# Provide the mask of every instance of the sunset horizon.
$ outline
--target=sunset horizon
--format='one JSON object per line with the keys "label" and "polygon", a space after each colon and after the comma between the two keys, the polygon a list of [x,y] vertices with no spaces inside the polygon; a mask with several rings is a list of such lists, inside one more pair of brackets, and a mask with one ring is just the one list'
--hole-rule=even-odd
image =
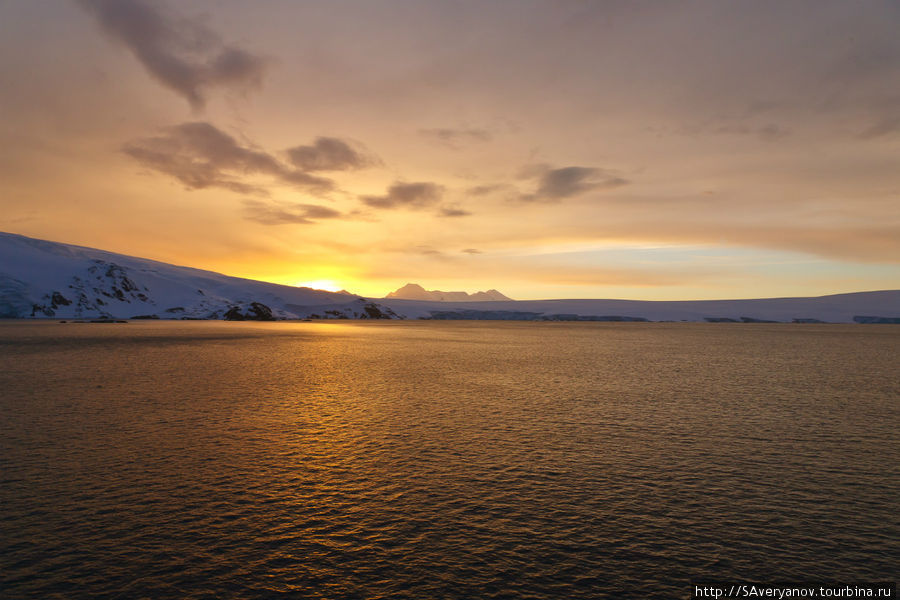
{"label": "sunset horizon", "polygon": [[0,596],[24,600],[122,598],[165,600],[695,600],[713,598],[895,598],[900,558],[900,82],[900,0],[0,0],[0,558]]}
{"label": "sunset horizon", "polygon": [[276,2],[259,11],[237,2],[173,4],[84,0],[6,4],[0,29],[4,151],[0,152],[1,230],[282,284],[317,281],[377,298],[412,280],[430,289],[500,289],[515,298],[622,298],[672,300],[819,295],[896,287],[900,277],[900,177],[896,159],[899,132],[892,85],[900,49],[890,23],[897,18],[895,5],[873,2],[858,11],[843,3],[827,3],[805,13],[782,6],[696,2],[687,8],[619,3],[456,4],[342,2],[338,11],[317,3]]}

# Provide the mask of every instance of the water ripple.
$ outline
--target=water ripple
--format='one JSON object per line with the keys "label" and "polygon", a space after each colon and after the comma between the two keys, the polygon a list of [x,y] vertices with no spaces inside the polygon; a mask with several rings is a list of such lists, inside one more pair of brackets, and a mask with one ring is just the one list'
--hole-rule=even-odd
{"label": "water ripple", "polygon": [[12,598],[144,598],[499,599],[685,598],[691,578],[847,581],[897,580],[900,452],[896,438],[900,393],[900,329],[874,326],[461,323],[362,324],[139,323],[74,327],[54,323],[0,324],[0,411],[0,596]]}

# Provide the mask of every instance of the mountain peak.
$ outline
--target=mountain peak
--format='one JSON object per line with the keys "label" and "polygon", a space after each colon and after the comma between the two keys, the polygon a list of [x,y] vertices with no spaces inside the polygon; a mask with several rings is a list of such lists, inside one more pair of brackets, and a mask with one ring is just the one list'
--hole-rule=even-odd
{"label": "mountain peak", "polygon": [[452,291],[448,292],[437,290],[425,290],[421,285],[413,283],[409,283],[393,292],[389,293],[385,298],[391,298],[417,300],[451,302],[478,301],[505,301],[512,300],[495,289],[491,289],[487,291],[480,291],[470,294],[464,291]]}

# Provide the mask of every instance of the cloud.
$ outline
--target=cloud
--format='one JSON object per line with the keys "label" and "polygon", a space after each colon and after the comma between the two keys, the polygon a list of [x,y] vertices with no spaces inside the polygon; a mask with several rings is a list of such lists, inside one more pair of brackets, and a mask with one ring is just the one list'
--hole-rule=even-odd
{"label": "cloud", "polygon": [[437,184],[429,182],[423,182],[405,183],[399,182],[391,185],[386,194],[382,196],[363,196],[359,199],[370,207],[382,209],[390,209],[403,207],[417,209],[428,207],[438,203],[442,197],[443,187]]}
{"label": "cloud", "polygon": [[335,185],[331,180],[299,171],[282,169],[277,175],[285,182],[314,193],[320,194],[335,189]]}
{"label": "cloud", "polygon": [[352,147],[347,141],[331,137],[318,137],[312,145],[304,145],[291,148],[286,151],[290,161],[295,167],[304,171],[321,171],[354,170],[376,165],[380,163],[378,159]]}
{"label": "cloud", "polygon": [[439,215],[445,217],[459,217],[468,216],[472,215],[472,213],[461,208],[454,206],[449,207],[441,207]]}
{"label": "cloud", "polygon": [[[649,263],[638,266],[628,265],[621,266],[602,264],[573,264],[554,256],[516,255],[509,256],[485,255],[477,260],[477,277],[498,283],[519,279],[531,285],[539,284],[577,286],[621,286],[654,288],[661,287],[677,287],[712,281],[720,281],[730,276],[737,278],[742,276],[732,268],[715,264],[665,264]],[[424,265],[438,263],[441,267],[441,276],[446,280],[472,281],[474,262],[455,252],[447,253],[430,246],[395,247],[385,251],[406,255],[393,260],[382,260],[370,265],[367,275],[374,278],[406,278],[411,271],[423,272]]]}
{"label": "cloud", "polygon": [[244,182],[239,178],[255,175],[266,175],[308,192],[319,194],[334,190],[334,183],[330,180],[292,169],[281,163],[269,153],[241,145],[231,136],[206,122],[189,122],[164,129],[162,135],[137,140],[124,146],[123,151],[146,167],[171,176],[182,182],[190,189],[220,187],[241,193],[266,194],[266,189],[261,186]]}
{"label": "cloud", "polygon": [[[774,141],[788,136],[793,132],[790,128],[774,123],[759,124],[735,122],[714,123],[709,122],[705,123],[685,125],[677,130],[679,134],[693,137],[711,134],[719,135],[750,136],[756,137],[764,141]],[[751,108],[748,112],[755,110]]]}
{"label": "cloud", "polygon": [[885,117],[877,121],[860,133],[859,137],[863,139],[872,139],[886,137],[900,133],[900,115],[894,115]]}
{"label": "cloud", "polygon": [[170,13],[158,3],[141,0],[77,0],[79,4],[95,18],[105,33],[128,48],[154,78],[186,99],[194,110],[201,110],[206,104],[208,89],[218,87],[243,90],[260,87],[266,66],[266,60],[243,49],[224,43],[217,34],[196,19],[191,19]]}
{"label": "cloud", "polygon": [[473,248],[466,248],[468,249],[464,249],[460,252],[470,254],[482,254],[483,252],[477,249]]}
{"label": "cloud", "polygon": [[266,225],[295,224],[314,224],[315,220],[338,218],[344,216],[338,211],[326,206],[297,203],[287,203],[269,202],[251,199],[247,199],[243,201],[245,218]]}
{"label": "cloud", "polygon": [[765,141],[772,141],[786,137],[791,133],[791,129],[773,123],[762,125],[722,125],[712,129],[713,133],[728,135],[740,135],[755,136]]}
{"label": "cloud", "polygon": [[768,141],[772,141],[786,136],[791,133],[791,129],[775,124],[767,124],[756,129],[756,135],[762,139]]}
{"label": "cloud", "polygon": [[534,193],[521,195],[519,200],[528,201],[535,201],[552,202],[576,196],[592,190],[603,189],[609,189],[626,185],[628,181],[607,170],[596,168],[574,166],[559,168],[552,168],[547,165],[531,165],[524,168],[520,173],[520,179],[537,179],[537,188]]}
{"label": "cloud", "polygon": [[466,194],[474,196],[484,196],[500,192],[504,192],[517,191],[514,186],[507,184],[488,184],[484,185],[480,185],[471,187],[466,190]]}
{"label": "cloud", "polygon": [[485,129],[475,128],[451,129],[453,128],[434,128],[432,129],[421,129],[418,131],[419,135],[438,142],[452,148],[457,148],[459,143],[478,142],[487,142],[493,139],[492,133]]}

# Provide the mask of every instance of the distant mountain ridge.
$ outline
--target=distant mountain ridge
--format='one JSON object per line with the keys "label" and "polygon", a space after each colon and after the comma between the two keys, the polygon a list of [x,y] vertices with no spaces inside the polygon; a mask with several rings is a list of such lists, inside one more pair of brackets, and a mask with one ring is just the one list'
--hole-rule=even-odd
{"label": "distant mountain ridge", "polygon": [[510,301],[512,300],[495,289],[491,289],[486,291],[480,291],[470,294],[463,291],[452,291],[448,292],[437,290],[426,290],[419,284],[409,283],[395,291],[388,294],[385,298],[446,302],[462,302],[471,301],[475,302],[490,301]]}

